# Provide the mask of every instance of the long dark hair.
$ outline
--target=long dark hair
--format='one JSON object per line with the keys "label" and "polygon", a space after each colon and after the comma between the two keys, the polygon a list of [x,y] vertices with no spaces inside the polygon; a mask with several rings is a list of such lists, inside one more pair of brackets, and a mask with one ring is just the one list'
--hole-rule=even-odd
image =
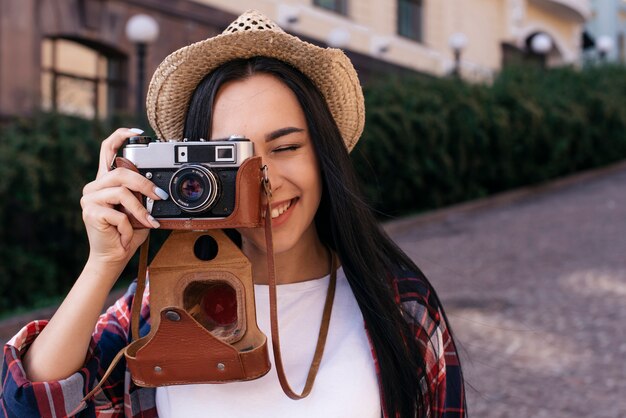
{"label": "long dark hair", "polygon": [[423,348],[416,342],[415,336],[419,331],[406,321],[395,297],[390,278],[394,274],[410,272],[428,283],[421,271],[393,242],[380,228],[371,210],[361,197],[356,176],[340,133],[323,97],[309,79],[296,69],[280,61],[264,57],[230,61],[212,72],[198,85],[191,99],[183,135],[190,140],[205,138],[212,132],[212,111],[216,93],[225,82],[247,78],[256,73],[265,73],[277,77],[294,92],[305,114],[309,131],[319,163],[323,185],[322,197],[315,219],[317,230],[322,242],[338,254],[347,278],[364,318],[371,342],[377,357],[386,412],[389,417],[403,417],[426,416],[427,411],[434,411],[438,394],[420,388],[420,384],[429,388]]}

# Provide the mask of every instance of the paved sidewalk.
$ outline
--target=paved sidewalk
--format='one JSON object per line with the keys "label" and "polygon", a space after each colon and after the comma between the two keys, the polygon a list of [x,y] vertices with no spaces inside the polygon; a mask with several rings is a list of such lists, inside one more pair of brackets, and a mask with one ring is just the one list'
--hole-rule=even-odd
{"label": "paved sidewalk", "polygon": [[[611,168],[572,177],[541,187],[522,190],[386,224],[386,229],[419,265],[437,289],[446,309],[461,348],[465,375],[467,381],[470,416],[474,418],[571,418],[575,417],[626,418],[626,311],[626,163]],[[28,315],[0,323],[0,338],[5,340],[29,319]],[[50,312],[36,313],[43,317]]]}
{"label": "paved sidewalk", "polygon": [[469,416],[479,418],[589,417],[598,418],[626,418],[626,186],[626,164],[614,168],[563,181],[554,186],[508,194],[502,197],[390,223],[386,227],[392,236],[418,264],[437,289],[461,346],[464,371],[468,387]]}

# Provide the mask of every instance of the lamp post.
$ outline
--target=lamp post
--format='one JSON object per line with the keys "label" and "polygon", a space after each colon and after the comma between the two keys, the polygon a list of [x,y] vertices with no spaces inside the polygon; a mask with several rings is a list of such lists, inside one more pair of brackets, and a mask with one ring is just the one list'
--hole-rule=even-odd
{"label": "lamp post", "polygon": [[346,47],[349,43],[350,39],[350,32],[346,29],[342,27],[338,27],[331,30],[328,35],[326,41],[327,41],[327,45],[333,48],[337,48],[342,49]]}
{"label": "lamp post", "polygon": [[290,29],[299,22],[300,18],[300,12],[298,7],[290,5],[284,4],[280,4],[278,7],[278,12],[277,23],[282,27],[286,29]]}
{"label": "lamp post", "polygon": [[126,35],[129,40],[134,43],[136,47],[137,63],[136,100],[136,114],[137,118],[144,119],[145,107],[144,89],[145,81],[145,60],[147,45],[151,44],[158,38],[159,32],[159,26],[157,22],[153,17],[143,14],[139,14],[131,17],[126,24]]}
{"label": "lamp post", "polygon": [[391,47],[391,43],[388,37],[379,35],[372,35],[370,38],[370,52],[372,56],[377,57],[381,57],[388,53]]}
{"label": "lamp post", "polygon": [[461,55],[463,51],[466,47],[468,42],[467,37],[464,33],[456,32],[451,35],[449,39],[449,45],[453,52],[454,60],[454,65],[452,71],[453,77],[457,78],[461,78]]}
{"label": "lamp post", "polygon": [[531,38],[530,43],[530,47],[531,51],[541,57],[541,63],[542,67],[546,67],[546,55],[551,51],[553,47],[553,43],[552,38],[548,35],[544,33],[537,33]]}
{"label": "lamp post", "polygon": [[607,35],[603,35],[598,38],[596,42],[596,47],[598,51],[600,60],[601,62],[605,62],[608,54],[613,50],[614,44],[613,38]]}

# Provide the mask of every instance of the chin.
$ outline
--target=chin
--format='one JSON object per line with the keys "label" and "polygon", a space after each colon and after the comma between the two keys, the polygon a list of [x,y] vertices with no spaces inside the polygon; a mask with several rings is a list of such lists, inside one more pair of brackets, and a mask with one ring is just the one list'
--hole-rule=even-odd
{"label": "chin", "polygon": [[[260,252],[267,252],[266,244],[265,229],[263,228],[257,228],[253,230],[239,230],[243,239],[244,247],[248,245],[253,247]],[[293,234],[288,231],[273,231],[272,237],[273,239],[274,254],[279,254],[287,251],[295,246],[295,241],[293,238]]]}
{"label": "chin", "polygon": [[[274,254],[278,255],[292,252],[294,256],[299,257],[312,251],[319,245],[319,238],[313,221],[311,221],[308,227],[302,228],[302,225],[293,225],[289,228],[282,227],[274,228],[272,233]],[[239,230],[244,240],[244,252],[247,245],[255,247],[248,250],[265,253],[267,252],[265,234],[265,227],[251,229],[243,229]]]}

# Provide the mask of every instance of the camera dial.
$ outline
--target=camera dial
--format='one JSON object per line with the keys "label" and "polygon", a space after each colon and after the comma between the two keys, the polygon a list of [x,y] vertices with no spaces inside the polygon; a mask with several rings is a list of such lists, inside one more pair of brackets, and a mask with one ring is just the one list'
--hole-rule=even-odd
{"label": "camera dial", "polygon": [[149,136],[144,136],[136,135],[138,136],[133,136],[127,139],[126,144],[127,147],[132,147],[139,146],[141,147],[146,146],[150,143],[155,141]]}
{"label": "camera dial", "polygon": [[174,203],[186,212],[202,212],[212,207],[215,203],[219,195],[219,182],[218,178],[212,171],[205,167],[200,165],[187,165],[174,173],[170,182],[170,195]]}

